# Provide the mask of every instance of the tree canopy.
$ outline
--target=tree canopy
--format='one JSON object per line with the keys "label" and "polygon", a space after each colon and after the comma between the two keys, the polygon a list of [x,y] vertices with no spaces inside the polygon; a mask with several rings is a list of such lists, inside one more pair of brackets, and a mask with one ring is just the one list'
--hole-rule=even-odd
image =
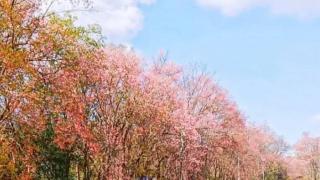
{"label": "tree canopy", "polygon": [[297,156],[289,156],[285,153],[289,145],[267,128],[250,124],[234,102],[228,98],[227,93],[210,76],[203,73],[191,73],[161,56],[153,63],[146,66],[136,53],[117,46],[103,44],[97,37],[98,29],[94,27],[88,28],[75,26],[73,17],[63,17],[42,9],[42,0],[0,0],[0,179],[128,179],[146,177],[161,179],[284,179],[291,177],[312,177],[319,178],[319,141],[306,135],[297,145]]}

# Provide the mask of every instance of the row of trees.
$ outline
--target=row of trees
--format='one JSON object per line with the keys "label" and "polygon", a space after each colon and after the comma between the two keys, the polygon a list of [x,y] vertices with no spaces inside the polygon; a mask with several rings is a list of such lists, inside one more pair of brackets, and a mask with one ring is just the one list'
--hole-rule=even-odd
{"label": "row of trees", "polygon": [[294,154],[290,156],[287,157],[286,161],[288,172],[288,173],[292,177],[298,179],[316,180],[320,179],[320,137],[312,137],[308,134],[304,134],[300,140],[294,145],[293,150]]}
{"label": "row of trees", "polygon": [[194,73],[186,72],[180,67],[166,60],[163,56],[149,65],[143,65],[141,58],[133,52],[120,47],[103,45],[99,40],[98,29],[94,27],[86,28],[74,26],[72,17],[60,17],[43,9],[43,2],[39,0],[0,0],[0,179],[129,179],[147,176],[159,179],[238,179],[285,179],[289,177],[319,178],[319,169],[318,140],[307,136],[298,144],[296,156],[286,156],[287,144],[266,128],[249,124],[233,102],[228,99],[225,92],[208,76],[203,73]]}

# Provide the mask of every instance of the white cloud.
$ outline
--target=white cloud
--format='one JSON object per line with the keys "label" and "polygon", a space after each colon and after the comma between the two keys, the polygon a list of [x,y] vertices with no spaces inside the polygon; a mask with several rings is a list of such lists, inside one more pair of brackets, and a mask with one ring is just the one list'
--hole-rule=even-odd
{"label": "white cloud", "polygon": [[94,24],[98,24],[101,26],[103,34],[110,40],[114,42],[124,42],[128,40],[133,37],[136,33],[142,29],[143,25],[143,21],[144,17],[141,11],[139,6],[144,5],[150,5],[156,1],[154,0],[92,0],[92,7],[88,10],[80,10],[78,9],[85,9],[77,6],[75,11],[72,10],[76,7],[70,5],[69,3],[64,3],[56,4],[54,8],[59,11],[64,10],[62,11],[71,10],[72,14],[78,16],[78,23],[82,25]]}
{"label": "white cloud", "polygon": [[311,122],[318,123],[320,123],[320,114],[316,114],[314,115],[310,118]]}
{"label": "white cloud", "polygon": [[221,11],[225,15],[232,16],[237,15],[247,10],[259,7],[268,9],[272,14],[282,15],[293,16],[298,18],[307,19],[320,17],[320,0],[195,0],[202,6],[214,9]]}

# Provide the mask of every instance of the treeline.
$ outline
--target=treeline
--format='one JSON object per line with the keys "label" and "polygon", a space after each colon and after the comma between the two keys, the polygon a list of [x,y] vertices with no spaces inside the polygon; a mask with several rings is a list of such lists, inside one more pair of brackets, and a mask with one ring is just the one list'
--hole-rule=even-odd
{"label": "treeline", "polygon": [[86,28],[74,26],[72,17],[62,17],[43,9],[43,0],[0,0],[0,179],[131,179],[145,177],[151,177],[159,179],[210,179],[214,180],[251,179],[263,179],[274,180],[294,178],[319,178],[319,170],[318,139],[305,136],[297,146],[296,156],[287,156],[288,145],[267,128],[249,124],[233,102],[228,99],[225,92],[208,76],[203,73],[194,73],[186,72],[180,67],[160,56],[158,60],[149,65],[144,65],[140,57],[124,48],[106,45],[99,41],[98,29],[94,27]]}

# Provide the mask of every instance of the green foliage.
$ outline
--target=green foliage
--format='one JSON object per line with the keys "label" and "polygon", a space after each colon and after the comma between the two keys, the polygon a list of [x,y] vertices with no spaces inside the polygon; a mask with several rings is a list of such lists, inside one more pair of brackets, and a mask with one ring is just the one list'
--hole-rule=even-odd
{"label": "green foliage", "polygon": [[273,164],[268,167],[268,168],[265,172],[265,180],[287,180],[288,178],[287,174],[286,169],[281,166],[282,165],[277,164]]}
{"label": "green foliage", "polygon": [[39,159],[37,163],[37,167],[38,167],[35,177],[37,179],[50,179],[69,180],[74,179],[74,177],[71,173],[70,170],[71,166],[71,162],[73,159],[73,155],[69,152],[62,150],[54,144],[53,139],[54,141],[54,135],[53,124],[51,123],[47,125],[47,128],[42,134],[36,143],[37,144],[38,152],[37,157],[38,155]]}

